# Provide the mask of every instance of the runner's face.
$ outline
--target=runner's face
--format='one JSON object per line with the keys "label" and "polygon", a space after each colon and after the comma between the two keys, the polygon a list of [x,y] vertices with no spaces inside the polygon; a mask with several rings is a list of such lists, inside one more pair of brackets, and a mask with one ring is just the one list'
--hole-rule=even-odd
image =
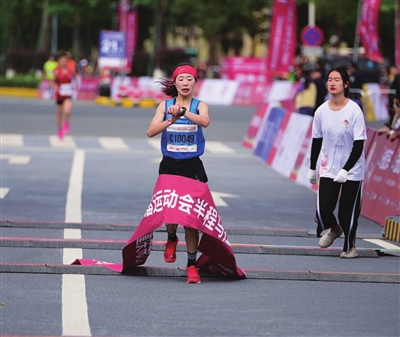
{"label": "runner's face", "polygon": [[340,95],[340,94],[344,95],[344,90],[345,86],[341,77],[340,73],[336,71],[332,71],[329,75],[328,77],[327,84],[328,90],[331,95]]}
{"label": "runner's face", "polygon": [[189,96],[193,93],[194,87],[196,83],[194,76],[193,76],[189,74],[181,74],[176,77],[175,81],[175,85],[177,89],[179,94],[182,96]]}

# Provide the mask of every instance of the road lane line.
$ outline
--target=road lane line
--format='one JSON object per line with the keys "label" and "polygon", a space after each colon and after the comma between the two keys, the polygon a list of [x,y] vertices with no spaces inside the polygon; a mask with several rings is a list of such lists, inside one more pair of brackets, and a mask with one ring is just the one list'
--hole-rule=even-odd
{"label": "road lane line", "polygon": [[74,153],[74,156],[70,175],[68,192],[67,193],[67,198],[65,214],[65,222],[82,223],[81,208],[82,199],[83,179],[84,171],[85,155],[85,151],[81,149],[77,149]]}
{"label": "road lane line", "polygon": [[231,148],[227,146],[221,142],[217,141],[206,141],[206,145],[205,147],[206,151],[213,153],[234,153],[235,151]]}
{"label": "road lane line", "polygon": [[30,156],[20,155],[1,154],[0,154],[0,160],[7,160],[9,164],[21,165],[25,165],[29,163],[31,159],[31,157]]}
{"label": "road lane line", "polygon": [[388,249],[392,249],[399,250],[400,252],[400,247],[391,243],[385,241],[380,239],[363,239],[364,241],[372,243],[384,248]]}
{"label": "road lane line", "polygon": [[19,134],[0,134],[0,145],[5,146],[24,146],[23,137],[23,135]]}
{"label": "road lane line", "polygon": [[[86,294],[85,275],[73,275],[63,274],[62,279],[62,334],[65,336],[91,336],[91,332],[89,322]],[[65,214],[65,222],[82,223],[82,213],[81,209],[85,158],[85,151],[81,149],[77,149],[74,154],[71,171],[70,175]],[[82,249],[63,248],[63,264],[71,264],[75,259],[82,258]],[[65,228],[64,233],[64,239],[81,239],[81,229],[71,229]]]}
{"label": "road lane line", "polygon": [[88,320],[88,312],[86,298],[85,279],[85,275],[75,275],[63,274],[62,281],[62,289],[63,287],[62,298],[63,307],[62,316],[62,334],[65,336],[91,336],[90,326]]}
{"label": "road lane line", "polygon": [[158,138],[150,138],[148,139],[147,140],[148,144],[150,144],[155,150],[160,151],[161,151],[160,139]]}
{"label": "road lane line", "polygon": [[122,138],[116,137],[99,137],[99,142],[103,148],[107,149],[118,150],[125,150],[129,149],[129,148]]}
{"label": "road lane line", "polygon": [[4,187],[0,187],[0,199],[4,199],[10,190],[9,188]]}
{"label": "road lane line", "polygon": [[52,135],[54,136],[49,136],[49,140],[50,144],[52,147],[61,148],[75,148],[77,147],[75,142],[73,138],[70,136],[64,136],[63,140],[61,140],[56,136]]}

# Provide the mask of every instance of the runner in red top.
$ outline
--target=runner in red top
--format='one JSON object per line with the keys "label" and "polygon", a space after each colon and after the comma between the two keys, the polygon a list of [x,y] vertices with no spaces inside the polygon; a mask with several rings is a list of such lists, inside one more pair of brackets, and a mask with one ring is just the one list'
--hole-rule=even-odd
{"label": "runner in red top", "polygon": [[[64,134],[68,134],[70,130],[69,123],[72,106],[73,84],[74,72],[68,68],[68,64],[69,58],[67,53],[62,53],[58,59],[58,66],[53,73],[55,74],[54,81],[54,87],[56,95],[57,113],[57,120],[58,136],[60,140],[63,140]],[[63,116],[64,118],[64,124],[63,121]]]}

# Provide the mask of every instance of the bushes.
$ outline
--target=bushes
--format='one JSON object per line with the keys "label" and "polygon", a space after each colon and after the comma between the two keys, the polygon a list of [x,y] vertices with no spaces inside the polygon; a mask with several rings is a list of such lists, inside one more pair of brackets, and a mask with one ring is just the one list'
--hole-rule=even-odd
{"label": "bushes", "polygon": [[5,60],[5,69],[13,69],[16,73],[21,74],[31,73],[38,69],[42,69],[44,64],[50,54],[48,53],[20,50],[15,50],[7,53]]}
{"label": "bushes", "polygon": [[17,75],[11,78],[7,78],[4,76],[0,76],[0,86],[3,87],[17,87],[32,88],[36,88],[38,87],[41,80],[42,79],[29,75]]}

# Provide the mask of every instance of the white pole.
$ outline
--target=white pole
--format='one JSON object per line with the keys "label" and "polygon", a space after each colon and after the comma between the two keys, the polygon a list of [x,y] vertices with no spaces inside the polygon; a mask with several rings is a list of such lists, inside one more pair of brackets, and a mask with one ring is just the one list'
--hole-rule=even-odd
{"label": "white pole", "polygon": [[310,0],[308,4],[308,24],[310,27],[314,27],[315,25],[315,4],[313,0]]}

